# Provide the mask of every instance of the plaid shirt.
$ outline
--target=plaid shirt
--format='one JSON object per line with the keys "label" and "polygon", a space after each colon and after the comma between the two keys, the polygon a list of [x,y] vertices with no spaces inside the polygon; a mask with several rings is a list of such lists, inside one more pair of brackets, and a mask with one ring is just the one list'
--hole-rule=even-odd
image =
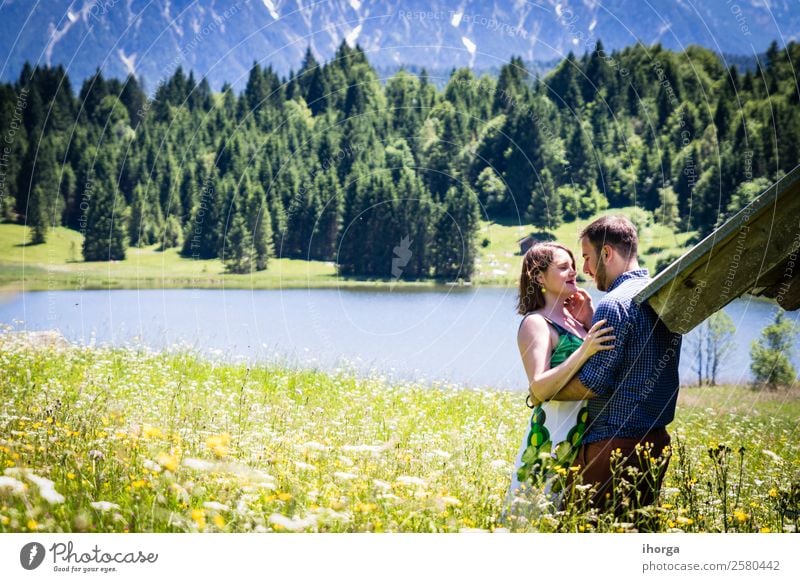
{"label": "plaid shirt", "polygon": [[669,331],[648,304],[638,305],[633,301],[634,296],[650,282],[649,274],[646,268],[623,273],[611,285],[606,296],[600,300],[594,314],[593,323],[606,318],[607,324],[614,327],[615,349],[595,353],[579,372],[579,380],[598,397],[588,400],[589,423],[582,442],[586,444],[614,437],[627,438],[639,438],[651,430],[664,427],[673,420],[679,385],[678,371],[682,336]]}

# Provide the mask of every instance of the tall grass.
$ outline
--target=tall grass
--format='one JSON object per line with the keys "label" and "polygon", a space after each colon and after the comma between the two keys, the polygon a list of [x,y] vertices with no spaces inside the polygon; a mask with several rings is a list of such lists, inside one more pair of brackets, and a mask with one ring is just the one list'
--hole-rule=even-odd
{"label": "tall grass", "polygon": [[[203,360],[191,354],[74,347],[38,341],[27,335],[0,334],[0,384],[4,406],[0,415],[0,532],[394,531],[439,532],[499,529],[513,460],[527,421],[527,411],[519,394],[497,391],[392,384],[377,375],[364,380],[350,374],[295,370],[274,366],[246,367]],[[707,401],[679,406],[680,417],[670,426],[676,444],[660,503],[647,509],[660,531],[784,531],[796,528],[798,484],[795,474],[800,459],[796,415],[773,409],[766,415],[753,408],[745,415],[707,406]],[[522,531],[632,531],[632,521],[573,508],[504,522],[501,527]],[[726,390],[703,389],[713,398]]]}

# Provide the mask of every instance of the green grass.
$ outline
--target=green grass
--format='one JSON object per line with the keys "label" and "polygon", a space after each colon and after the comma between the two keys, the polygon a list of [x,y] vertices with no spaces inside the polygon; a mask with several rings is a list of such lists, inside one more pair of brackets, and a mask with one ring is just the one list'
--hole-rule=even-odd
{"label": "green grass", "polygon": [[[158,245],[142,248],[128,248],[125,261],[101,262],[83,262],[81,256],[82,236],[77,232],[60,226],[49,232],[47,243],[40,245],[29,245],[30,236],[28,227],[14,224],[0,224],[0,290],[92,289],[181,288],[241,288],[260,289],[353,286],[384,287],[392,283],[388,281],[337,277],[334,263],[288,259],[273,259],[267,270],[245,275],[227,274],[220,260],[197,260],[181,257],[176,248],[158,252]],[[479,248],[475,284],[502,286],[513,286],[517,284],[521,262],[517,240],[532,230],[531,226],[505,225],[483,222],[478,238]],[[641,254],[647,266],[652,268],[659,257],[667,253],[682,251],[689,234],[674,234],[666,227],[654,226],[641,233],[642,245]],[[560,226],[554,233],[557,240],[578,252],[577,235],[589,220],[581,220]],[[401,282],[397,283],[404,286],[431,287],[435,282]],[[490,245],[485,248],[479,244],[486,237]]]}
{"label": "green grass", "polygon": [[97,262],[85,262],[81,260],[81,234],[62,227],[53,229],[44,245],[25,245],[29,238],[27,227],[11,224],[0,224],[0,288],[21,289],[34,290],[53,288],[69,289],[146,288],[281,288],[370,284],[356,280],[345,280],[338,278],[333,263],[287,259],[273,259],[267,270],[245,275],[227,274],[220,260],[198,260],[183,258],[175,248],[160,252],[157,245],[141,248],[128,248],[125,261]]}
{"label": "green grass", "polygon": [[[530,414],[519,393],[385,383],[382,379],[265,366],[248,367],[207,361],[188,354],[150,354],[130,350],[75,348],[26,334],[0,334],[0,370],[4,405],[0,417],[0,532],[157,532],[360,531],[444,532],[497,529],[517,448]],[[675,422],[670,426],[675,450],[659,504],[649,509],[662,531],[785,531],[799,525],[784,509],[796,507],[800,448],[797,438],[798,393],[764,394],[734,387],[683,389]],[[524,531],[630,531],[630,523],[609,516],[564,512],[512,523],[512,529]]]}
{"label": "green grass", "polygon": [[[519,254],[518,240],[528,234],[537,230],[531,226],[507,223],[483,222],[478,235],[479,254],[476,269],[478,283],[507,286],[514,286],[518,283],[522,258]],[[678,254],[682,254],[690,248],[687,243],[694,233],[674,232],[671,228],[661,225],[652,225],[640,233],[640,261],[653,272],[657,263],[662,257]],[[552,232],[554,239],[570,248],[576,256],[579,271],[581,271],[579,234],[592,219],[579,219],[561,225]],[[630,207],[608,211],[630,216],[635,207]],[[487,247],[482,247],[481,242],[485,238],[490,242]]]}

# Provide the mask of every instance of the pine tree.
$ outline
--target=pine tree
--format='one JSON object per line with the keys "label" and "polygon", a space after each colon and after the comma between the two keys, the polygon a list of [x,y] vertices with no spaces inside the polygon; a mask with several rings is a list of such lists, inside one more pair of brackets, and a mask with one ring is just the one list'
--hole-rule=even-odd
{"label": "pine tree", "polygon": [[142,123],[146,114],[147,96],[141,89],[135,75],[128,75],[124,84],[120,98],[121,102],[127,110],[131,126],[135,128]]}
{"label": "pine tree", "polygon": [[272,222],[263,189],[258,182],[248,183],[249,192],[248,199],[248,215],[253,245],[254,263],[253,268],[257,271],[266,270],[270,257],[274,256],[273,235],[271,226]]}
{"label": "pine tree", "polygon": [[541,167],[543,138],[539,124],[532,121],[527,115],[515,111],[509,116],[506,133],[511,137],[511,144],[505,153],[504,165],[506,169],[504,178],[510,193],[510,205],[504,210],[507,215],[524,215],[531,203],[533,192],[536,185],[536,175]]}
{"label": "pine tree", "polygon": [[436,257],[434,265],[434,276],[449,281],[457,279],[469,280],[473,277],[476,252],[475,238],[480,218],[476,195],[470,191],[453,186],[447,190],[436,227],[435,241]]}
{"label": "pine tree", "polygon": [[608,56],[606,53],[602,42],[598,39],[589,59],[586,69],[586,73],[582,83],[582,95],[585,102],[594,101],[598,93],[606,95],[617,93],[616,79],[610,67],[607,62]]}
{"label": "pine tree", "polygon": [[730,97],[724,93],[718,98],[714,119],[714,123],[717,129],[718,137],[720,142],[726,139],[729,135],[731,118],[732,116],[729,101]]}
{"label": "pine tree", "polygon": [[228,272],[239,274],[249,273],[255,266],[254,247],[250,229],[248,227],[246,216],[241,204],[234,203],[229,212],[230,219],[224,237],[224,242],[221,252],[221,258]]}
{"label": "pine tree", "polygon": [[500,73],[493,97],[492,112],[496,114],[502,112],[508,112],[516,107],[526,98],[527,91],[526,90],[529,80],[529,74],[521,57],[512,57],[509,63],[501,67]]}
{"label": "pine tree", "polygon": [[57,146],[52,137],[44,137],[38,147],[31,146],[22,168],[27,172],[31,172],[30,184],[21,184],[20,191],[31,192],[25,207],[26,222],[32,229],[32,244],[45,243],[49,226],[60,224],[60,217],[63,206],[63,201],[60,194],[56,153]]}
{"label": "pine tree", "polygon": [[525,217],[535,226],[548,230],[552,230],[561,224],[562,220],[562,203],[560,197],[557,192],[551,172],[547,168],[543,168],[539,173],[539,177],[531,195],[531,200],[526,210]]}
{"label": "pine tree", "polygon": [[48,193],[41,184],[37,184],[32,190],[29,199],[26,217],[26,222],[31,228],[31,244],[41,244],[46,242],[48,228],[47,205]]}
{"label": "pine tree", "polygon": [[570,51],[567,57],[558,67],[549,79],[548,86],[550,96],[559,108],[568,108],[574,112],[583,106],[583,100],[578,81],[579,73],[580,68],[576,61],[574,53]]}
{"label": "pine tree", "polygon": [[200,183],[199,198],[184,238],[184,243],[181,254],[186,257],[201,259],[210,259],[218,257],[221,245],[223,221],[224,221],[222,195],[219,174],[215,166],[210,172]]}
{"label": "pine tree", "polygon": [[87,223],[82,250],[84,261],[100,261],[121,260],[125,259],[127,225],[125,220],[124,203],[109,181],[102,178],[102,173],[98,172],[97,186],[94,192],[94,196],[88,210]]}
{"label": "pine tree", "polygon": [[300,93],[308,105],[314,115],[319,115],[326,109],[328,91],[322,66],[318,62],[314,56],[309,45],[306,50],[301,68],[297,76],[297,82]]}
{"label": "pine tree", "polygon": [[311,246],[311,252],[312,258],[329,261],[334,259],[342,219],[343,193],[334,167],[329,167],[327,171],[318,173],[315,182],[315,198],[321,206],[319,212]]}

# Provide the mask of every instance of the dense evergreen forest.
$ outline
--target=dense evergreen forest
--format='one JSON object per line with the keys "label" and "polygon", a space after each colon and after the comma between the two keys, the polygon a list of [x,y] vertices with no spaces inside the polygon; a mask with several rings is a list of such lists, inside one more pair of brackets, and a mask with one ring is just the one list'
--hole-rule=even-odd
{"label": "dense evergreen forest", "polygon": [[299,71],[283,79],[270,68],[253,64],[245,90],[237,96],[227,84],[219,93],[179,68],[148,97],[135,78],[105,79],[99,72],[84,82],[76,96],[62,67],[25,67],[16,83],[0,85],[0,212],[4,221],[24,222],[32,227],[32,243],[44,242],[51,226],[65,226],[82,232],[84,260],[123,260],[127,247],[158,244],[162,249],[178,247],[186,258],[220,258],[232,273],[266,269],[272,256],[334,261],[342,275],[396,277],[400,265],[403,278],[471,279],[480,220],[514,221],[547,230],[566,220],[594,215],[606,209],[635,205],[659,223],[704,235],[800,161],[800,92],[795,75],[800,68],[800,45],[790,43],[784,51],[774,44],[754,72],[742,74],[707,50],[694,46],[681,53],[639,45],[607,54],[599,41],[594,51],[579,56],[571,54],[544,78],[533,78],[517,57],[501,68],[498,78],[476,78],[469,69],[454,70],[441,92],[423,71],[418,76],[402,71],[381,80],[360,48],[342,44],[333,60],[322,66],[309,50]]}

